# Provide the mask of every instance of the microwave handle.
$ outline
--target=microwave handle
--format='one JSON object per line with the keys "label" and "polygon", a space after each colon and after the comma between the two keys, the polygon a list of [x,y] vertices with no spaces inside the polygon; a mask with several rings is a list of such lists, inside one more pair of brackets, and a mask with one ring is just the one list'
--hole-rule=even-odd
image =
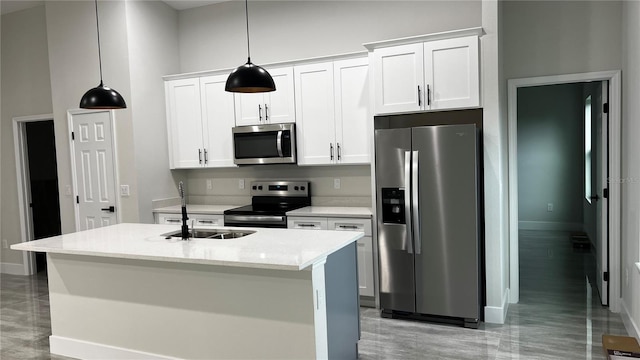
{"label": "microwave handle", "polygon": [[279,157],[283,157],[282,142],[282,138],[283,132],[284,131],[280,130],[277,135],[277,149]]}

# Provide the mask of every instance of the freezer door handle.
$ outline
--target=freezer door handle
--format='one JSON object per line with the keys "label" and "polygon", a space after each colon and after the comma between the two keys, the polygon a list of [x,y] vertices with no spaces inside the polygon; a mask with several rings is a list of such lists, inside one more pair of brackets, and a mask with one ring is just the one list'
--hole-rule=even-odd
{"label": "freezer door handle", "polygon": [[411,151],[405,151],[405,158],[404,177],[405,181],[404,194],[405,216],[406,225],[407,243],[407,252],[412,255],[413,251],[412,229],[411,208]]}
{"label": "freezer door handle", "polygon": [[420,227],[419,198],[419,151],[412,151],[411,178],[411,200],[412,210],[411,214],[413,218],[412,220],[413,226],[413,237],[415,240],[415,254],[421,254],[421,231]]}

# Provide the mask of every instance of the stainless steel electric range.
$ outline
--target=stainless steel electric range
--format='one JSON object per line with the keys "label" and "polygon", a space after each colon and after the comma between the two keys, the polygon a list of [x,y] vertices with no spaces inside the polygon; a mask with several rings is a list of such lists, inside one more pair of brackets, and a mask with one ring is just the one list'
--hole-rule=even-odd
{"label": "stainless steel electric range", "polygon": [[286,228],[287,224],[286,212],[311,205],[311,200],[310,183],[307,181],[256,181],[251,183],[252,204],[224,211],[224,226],[253,227]]}

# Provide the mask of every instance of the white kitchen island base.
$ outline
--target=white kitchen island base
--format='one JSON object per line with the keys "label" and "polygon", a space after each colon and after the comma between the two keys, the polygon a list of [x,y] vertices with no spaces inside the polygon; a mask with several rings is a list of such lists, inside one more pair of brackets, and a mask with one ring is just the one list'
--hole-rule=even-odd
{"label": "white kitchen island base", "polygon": [[357,283],[355,269],[355,245],[351,244],[329,256],[326,263],[317,263],[307,270],[295,271],[260,269],[59,254],[48,254],[48,268],[52,334],[50,341],[52,353],[84,359],[306,359],[324,358],[337,359],[357,359],[358,323]]}
{"label": "white kitchen island base", "polygon": [[[168,235],[176,231],[175,225],[118,224],[110,226],[12,245],[13,250],[47,252],[51,322],[50,348],[52,353],[86,359],[356,359],[359,336],[359,319],[356,241],[363,236],[362,232],[294,230],[290,229],[242,228],[246,236],[228,239],[197,238],[185,242]],[[227,233],[235,229],[221,227],[214,229]]]}

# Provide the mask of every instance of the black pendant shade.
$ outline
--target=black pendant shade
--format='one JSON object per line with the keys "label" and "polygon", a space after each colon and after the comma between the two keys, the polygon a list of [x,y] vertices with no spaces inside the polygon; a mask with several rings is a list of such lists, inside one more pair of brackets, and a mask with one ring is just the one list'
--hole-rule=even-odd
{"label": "black pendant shade", "polygon": [[96,87],[89,90],[82,96],[80,103],[80,108],[89,109],[123,109],[127,107],[125,100],[116,90],[108,87],[103,84],[102,75],[101,53],[98,14],[98,5],[97,0],[95,0],[96,23],[97,29],[97,38],[100,74],[100,84]]}
{"label": "black pendant shade", "polygon": [[225,90],[229,92],[250,93],[275,91],[275,84],[273,79],[267,71],[261,67],[252,63],[249,58],[246,64],[240,66],[231,72],[226,82]]}
{"label": "black pendant shade", "polygon": [[248,0],[245,0],[245,7],[247,39],[247,46],[248,58],[247,63],[240,66],[230,73],[230,74],[226,81],[225,90],[229,92],[248,93],[270,92],[276,90],[275,84],[273,79],[267,71],[261,67],[252,63],[250,55],[248,13]]}

